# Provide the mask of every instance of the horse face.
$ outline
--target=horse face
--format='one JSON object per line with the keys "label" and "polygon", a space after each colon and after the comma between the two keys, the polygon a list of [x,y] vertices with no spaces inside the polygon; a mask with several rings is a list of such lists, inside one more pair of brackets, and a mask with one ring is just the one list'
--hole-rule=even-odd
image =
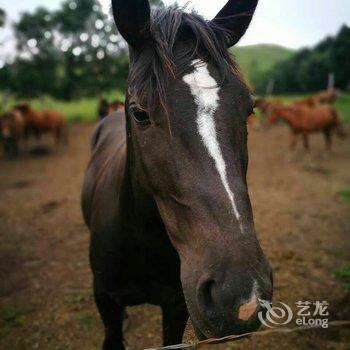
{"label": "horse face", "polygon": [[[119,6],[116,0],[114,11],[118,28],[131,46],[130,82],[126,108],[129,140],[131,149],[134,183],[154,198],[171,240],[181,259],[181,280],[191,318],[198,335],[204,337],[219,336],[250,331],[258,327],[259,299],[271,300],[272,284],[271,270],[256,237],[246,180],[248,158],[247,151],[247,118],[252,112],[254,103],[246,86],[233,70],[228,70],[224,80],[218,64],[212,64],[210,60],[201,59],[199,54],[189,61],[188,67],[180,74],[169,75],[166,84],[160,84],[159,88],[164,90],[166,105],[160,101],[150,107],[133,83],[138,82],[133,76],[142,76],[142,67],[153,61],[154,49],[151,44],[142,44],[144,35],[152,43],[152,33],[146,31],[150,21],[148,3],[139,1],[133,10],[139,10],[138,20],[146,18],[130,31],[130,23],[123,22],[125,8]],[[245,10],[255,9],[256,1],[234,1],[225,9],[231,13],[220,12],[220,19],[234,16],[236,9],[234,4],[249,7]],[[194,46],[184,40],[173,44],[174,57],[180,57]],[[186,14],[186,21],[194,26],[198,25],[199,32],[207,30],[205,26]],[[250,21],[238,24],[237,30],[231,27],[232,32],[243,34]],[[225,38],[230,45],[238,38]],[[208,29],[209,39],[217,43]],[[158,78],[157,72],[146,72]],[[167,20],[165,14],[156,19]],[[180,28],[182,34],[189,28]],[[203,46],[209,43],[201,38]],[[179,19],[172,17],[172,23]]]}

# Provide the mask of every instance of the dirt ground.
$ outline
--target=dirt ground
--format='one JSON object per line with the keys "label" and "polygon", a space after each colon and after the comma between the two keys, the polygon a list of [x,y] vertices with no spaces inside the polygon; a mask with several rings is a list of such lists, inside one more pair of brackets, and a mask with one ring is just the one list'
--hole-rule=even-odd
{"label": "dirt ground", "polygon": [[[101,324],[92,299],[90,273],[87,256],[89,235],[82,221],[79,204],[79,196],[83,173],[89,154],[89,140],[93,124],[73,124],[70,131],[71,141],[68,150],[61,150],[48,155],[34,156],[25,152],[15,160],[0,159],[0,350],[44,349],[48,350],[99,349],[103,333]],[[329,301],[330,319],[350,319],[350,299],[349,294],[334,275],[334,270],[350,265],[350,204],[338,196],[339,189],[350,184],[350,137],[342,141],[337,138],[332,155],[323,156],[323,139],[316,135],[311,138],[312,154],[305,157],[300,147],[291,159],[288,155],[288,131],[283,125],[271,129],[250,131],[250,155],[249,184],[257,231],[263,247],[273,266],[275,283],[275,301],[283,301],[296,310],[295,301]],[[287,349],[350,349],[350,327],[270,336],[257,336],[232,343],[213,347],[223,349],[280,349],[282,345]],[[130,325],[126,333],[127,344],[134,349],[161,345],[161,323],[160,310],[155,306],[144,305],[129,309]],[[186,331],[185,340],[194,339],[190,325]]]}

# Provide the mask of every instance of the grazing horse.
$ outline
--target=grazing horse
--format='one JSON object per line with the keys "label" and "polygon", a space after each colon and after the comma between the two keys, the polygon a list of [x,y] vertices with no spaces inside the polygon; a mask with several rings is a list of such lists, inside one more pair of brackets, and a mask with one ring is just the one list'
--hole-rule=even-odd
{"label": "grazing horse", "polygon": [[167,345],[181,342],[189,314],[198,338],[216,337],[244,333],[260,327],[259,314],[263,309],[258,300],[272,300],[272,272],[256,237],[246,178],[248,158],[247,145],[247,118],[252,112],[254,103],[250,93],[228,51],[245,33],[257,4],[257,0],[229,1],[212,21],[207,21],[196,14],[186,13],[175,7],[151,10],[148,0],[112,0],[114,18],[120,33],[128,42],[130,50],[130,63],[125,112],[119,111],[103,119],[98,125],[92,138],[92,155],[85,176],[82,194],[82,208],[85,221],[91,232],[90,261],[93,273],[95,301],[105,326],[103,349],[124,349],[122,330],[123,317],[126,306],[147,303],[161,305],[163,316],[163,344]]}
{"label": "grazing horse", "polygon": [[16,111],[11,111],[13,112],[8,112],[4,113],[0,120],[0,136],[5,152],[9,156],[17,156],[18,154],[19,144],[24,135],[26,128],[26,124],[22,114]]}
{"label": "grazing horse", "polygon": [[336,102],[340,95],[340,92],[337,90],[331,90],[329,91],[322,91],[317,94],[310,96],[310,97],[295,101],[293,104],[294,106],[311,107],[311,108],[319,106],[321,104],[332,104]]}
{"label": "grazing horse", "polygon": [[65,144],[68,142],[67,126],[65,121],[62,115],[58,111],[54,110],[49,110],[39,111],[32,109],[30,105],[23,103],[13,107],[13,111],[19,112],[23,115],[26,125],[26,137],[33,135],[37,138],[40,138],[43,134],[47,133],[51,133],[52,136],[56,145],[61,142]]}
{"label": "grazing horse", "polygon": [[317,95],[318,103],[323,104],[332,104],[336,102],[340,95],[340,91],[338,90],[333,90],[335,89],[331,90],[322,91]]}
{"label": "grazing horse", "polygon": [[291,130],[291,144],[290,142],[291,149],[294,149],[296,145],[296,135],[301,134],[303,138],[303,142],[305,150],[309,150],[308,136],[310,133],[323,132],[325,139],[327,150],[331,150],[332,140],[332,133],[334,129],[340,137],[345,136],[339,116],[336,110],[332,106],[326,105],[320,105],[311,108],[304,106],[292,106],[275,108],[269,116],[269,123],[274,125],[279,118],[283,119],[289,126]]}
{"label": "grazing horse", "polygon": [[278,107],[283,106],[283,101],[278,99],[272,99],[258,98],[255,103],[255,107],[261,110],[264,115],[264,116],[267,120],[269,117],[269,115],[274,108]]}
{"label": "grazing horse", "polygon": [[312,108],[318,105],[318,98],[315,94],[314,96],[312,96],[293,102],[293,106],[300,107],[307,107]]}

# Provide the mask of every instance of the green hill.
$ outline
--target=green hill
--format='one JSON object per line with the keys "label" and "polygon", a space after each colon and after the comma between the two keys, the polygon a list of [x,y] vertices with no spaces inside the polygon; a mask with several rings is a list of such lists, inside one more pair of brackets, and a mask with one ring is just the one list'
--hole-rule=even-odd
{"label": "green hill", "polygon": [[292,56],[294,52],[293,50],[281,46],[270,44],[259,44],[257,45],[253,45],[238,47],[233,48],[231,51],[236,58],[243,72],[247,77],[249,81],[257,74],[265,72],[274,66],[278,62],[286,59]]}

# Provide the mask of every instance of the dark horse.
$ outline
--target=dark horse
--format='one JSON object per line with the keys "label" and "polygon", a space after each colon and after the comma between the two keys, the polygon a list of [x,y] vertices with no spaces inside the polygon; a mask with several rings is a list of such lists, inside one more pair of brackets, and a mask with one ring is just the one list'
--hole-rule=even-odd
{"label": "dark horse", "polygon": [[118,29],[130,46],[130,67],[125,112],[116,112],[100,122],[93,135],[91,160],[86,173],[82,196],[82,206],[85,220],[91,232],[90,260],[94,278],[94,290],[95,300],[105,326],[105,337],[103,349],[124,349],[122,330],[123,315],[126,306],[147,303],[161,306],[163,314],[163,344],[180,343],[189,313],[198,338],[222,336],[256,330],[259,326],[260,300],[272,300],[272,278],[271,269],[261,249],[256,236],[246,179],[248,158],[247,149],[247,119],[253,108],[253,99],[227,49],[238,41],[246,31],[257,4],[257,0],[230,0],[212,21],[206,21],[196,14],[190,14],[176,8],[150,10],[148,0],[114,0],[113,5],[114,16]]}

